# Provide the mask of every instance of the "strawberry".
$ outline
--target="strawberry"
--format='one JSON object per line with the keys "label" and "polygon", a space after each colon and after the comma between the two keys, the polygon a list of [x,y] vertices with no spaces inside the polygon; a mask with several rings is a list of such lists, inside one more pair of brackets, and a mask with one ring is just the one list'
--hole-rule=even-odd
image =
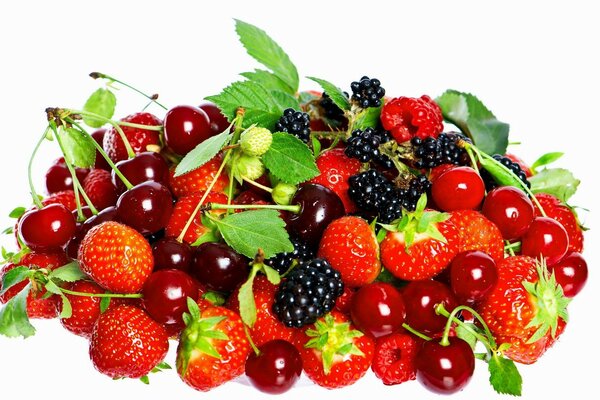
{"label": "strawberry", "polygon": [[118,196],[117,189],[113,184],[111,178],[111,173],[102,169],[92,169],[83,182],[83,187],[85,192],[88,196],[93,204],[98,210],[102,210],[108,207],[113,206],[116,204]]}
{"label": "strawberry", "polygon": [[332,190],[339,196],[343,203],[347,214],[357,211],[355,203],[350,199],[348,192],[349,186],[348,181],[349,177],[358,173],[360,169],[361,165],[360,161],[356,159],[348,157],[344,152],[344,148],[335,148],[323,152],[316,160],[316,164],[321,174],[314,178],[308,182],[320,184]]}
{"label": "strawberry", "polygon": [[381,258],[384,267],[396,277],[405,280],[420,280],[432,278],[446,268],[459,250],[459,243],[458,230],[450,220],[448,214],[424,210],[427,200],[424,194],[418,202],[416,210],[412,212],[403,211],[403,216],[397,224],[384,226],[388,231],[380,246]]}
{"label": "strawberry", "polygon": [[416,379],[416,371],[415,360],[420,346],[416,339],[405,333],[395,333],[378,338],[375,345],[375,355],[373,360],[372,369],[376,376],[386,385],[393,385]]}
{"label": "strawberry", "polygon": [[[206,191],[211,183],[220,167],[222,161],[221,157],[216,156],[200,167],[181,176],[175,177],[175,168],[171,169],[169,182],[170,188],[175,197],[180,198],[195,193]],[[227,174],[221,173],[212,189],[212,192],[224,192],[230,183]]]}
{"label": "strawberry", "polygon": [[69,210],[76,210],[77,207],[76,204],[74,191],[70,190],[64,190],[66,191],[57,192],[50,195],[41,201],[44,206],[52,204],[61,204]]}
{"label": "strawberry", "polygon": [[243,322],[238,314],[233,311],[223,307],[213,307],[205,308],[201,313],[195,301],[188,301],[189,314],[184,314],[185,328],[181,335],[176,358],[177,371],[183,381],[196,390],[208,391],[243,374],[246,359],[251,349],[245,334]]}
{"label": "strawberry", "polygon": [[[121,126],[129,143],[136,154],[147,151],[149,145],[153,145],[160,146],[160,137],[157,131]],[[117,162],[128,158],[127,150],[118,131],[113,127],[105,133],[103,140],[103,148],[113,162]],[[162,124],[161,120],[155,116],[149,113],[142,112],[133,114],[126,117],[120,121],[150,126],[157,126]]]}
{"label": "strawberry", "polygon": [[363,218],[352,216],[345,216],[330,223],[325,230],[319,245],[317,257],[326,259],[332,267],[340,272],[344,284],[350,287],[359,287],[374,281],[381,269],[381,264],[379,260],[379,247],[375,234],[367,222]]}
{"label": "strawberry", "polygon": [[[557,198],[549,194],[543,193],[538,193],[535,196],[547,215],[549,217],[561,223],[567,232],[569,240],[568,252],[582,252],[584,243],[583,230],[574,211],[568,206],[564,204]],[[543,216],[537,207],[533,207],[537,216]]]}
{"label": "strawberry", "polygon": [[[291,328],[286,327],[276,316],[272,310],[278,286],[270,283],[265,275],[259,275],[254,278],[253,285],[253,292],[255,303],[257,307],[256,314],[256,321],[253,326],[249,330],[251,338],[256,346],[260,346],[271,340],[280,339],[287,341],[291,340],[295,331]],[[227,303],[227,307],[238,313],[240,312],[240,307],[238,299],[239,289],[236,289],[229,298]]]}
{"label": "strawberry", "polygon": [[334,311],[320,319],[295,337],[295,343],[301,354],[304,372],[309,379],[320,386],[330,389],[339,388],[353,384],[367,372],[372,363],[374,352],[374,343],[373,339],[359,331],[354,327],[348,317],[336,311]]}
{"label": "strawberry", "polygon": [[[167,237],[178,237],[183,230],[192,213],[203,196],[205,192],[197,192],[180,198],[176,203],[166,228],[165,233]],[[210,229],[202,224],[202,212],[197,212],[192,223],[186,232],[183,238],[187,243],[193,243],[199,238],[205,234],[210,233]],[[227,196],[222,193],[215,193],[211,192],[206,198],[204,204],[211,202],[222,203],[227,203]],[[210,211],[214,214],[219,214],[224,211]]]}
{"label": "strawberry", "polygon": [[501,262],[504,257],[504,244],[502,234],[497,226],[478,211],[470,210],[462,210],[451,212],[451,222],[458,228],[459,246],[459,252],[463,252],[471,250],[478,250],[484,252],[492,257],[496,263]]}
{"label": "strawberry", "polygon": [[143,285],[153,270],[154,262],[150,245],[141,234],[132,228],[116,222],[108,221],[94,227],[87,233],[81,243],[78,254],[81,270],[87,274],[103,288],[116,293],[137,293],[142,289]]}
{"label": "strawberry", "polygon": [[498,281],[496,286],[479,308],[480,313],[494,336],[498,344],[509,343],[510,347],[504,351],[505,355],[515,361],[526,364],[534,363],[556,340],[564,330],[567,320],[567,306],[569,301],[563,294],[562,288],[557,284],[554,275],[550,276],[545,266],[540,264],[532,258],[525,256],[514,256],[504,259],[498,266]]}
{"label": "strawberry", "polygon": [[[57,306],[59,300],[58,296],[52,295],[47,298],[42,298],[46,293],[45,289],[36,283],[32,285],[27,298],[27,314],[30,319],[49,319],[54,318],[58,315]],[[7,272],[18,266],[25,266],[31,269],[42,269],[53,270],[68,263],[68,261],[64,253],[42,253],[32,252],[23,256],[18,264],[14,264],[10,263],[5,265],[0,272],[0,283]],[[5,304],[25,288],[29,282],[27,280],[16,284],[8,289],[4,294],[0,296],[0,303]]]}
{"label": "strawberry", "polygon": [[93,329],[90,341],[89,353],[96,370],[112,378],[140,378],[151,372],[166,356],[169,346],[167,333],[162,326],[153,320],[142,309],[129,305],[120,305],[100,315]]}

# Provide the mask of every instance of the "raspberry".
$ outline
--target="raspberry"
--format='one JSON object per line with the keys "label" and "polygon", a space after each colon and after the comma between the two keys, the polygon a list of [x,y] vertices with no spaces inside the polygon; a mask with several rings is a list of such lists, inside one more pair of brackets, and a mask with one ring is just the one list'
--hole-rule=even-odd
{"label": "raspberry", "polygon": [[[527,187],[531,187],[531,185],[527,178],[526,172],[522,170],[520,165],[516,162],[513,162],[510,158],[496,154],[492,156],[492,157],[506,167],[512,171]],[[499,185],[494,179],[489,172],[484,169],[480,169],[480,174],[485,184],[486,189],[488,192]]]}
{"label": "raspberry", "polygon": [[393,385],[416,379],[416,373],[415,360],[419,349],[418,342],[408,334],[400,333],[394,333],[377,339],[372,366],[373,373],[386,385]]}
{"label": "raspberry", "polygon": [[381,115],[381,121],[384,129],[389,130],[394,138],[399,144],[409,140],[414,136],[424,139],[429,136],[436,139],[443,129],[443,119],[440,107],[427,95],[424,95],[419,98],[400,97],[392,100],[384,105]]}
{"label": "raspberry", "polygon": [[310,137],[310,119],[309,114],[289,108],[284,111],[282,116],[276,124],[276,131],[285,132],[295,136],[307,144]]}
{"label": "raspberry", "polygon": [[463,135],[458,133],[441,133],[437,139],[433,137],[429,137],[422,139],[416,136],[411,139],[411,143],[413,146],[413,152],[416,159],[415,167],[420,169],[427,168],[432,168],[444,164],[465,165],[469,165],[469,160],[467,152],[462,148],[458,146],[458,140],[471,141]]}
{"label": "raspberry", "polygon": [[268,129],[259,127],[252,127],[243,132],[240,139],[240,145],[243,152],[250,156],[260,156],[267,152],[272,142],[272,134]]}
{"label": "raspberry", "polygon": [[374,107],[379,107],[381,104],[381,100],[385,94],[385,89],[380,86],[380,81],[374,78],[372,79],[364,75],[360,80],[351,83],[351,87],[353,94],[351,99],[363,108]]}

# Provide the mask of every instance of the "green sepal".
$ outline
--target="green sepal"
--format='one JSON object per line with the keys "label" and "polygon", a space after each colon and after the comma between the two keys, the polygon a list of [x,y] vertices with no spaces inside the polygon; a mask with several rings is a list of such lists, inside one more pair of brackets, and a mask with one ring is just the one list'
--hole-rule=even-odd
{"label": "green sepal", "polygon": [[100,312],[103,313],[108,309],[110,305],[111,299],[110,297],[102,297],[100,303]]}

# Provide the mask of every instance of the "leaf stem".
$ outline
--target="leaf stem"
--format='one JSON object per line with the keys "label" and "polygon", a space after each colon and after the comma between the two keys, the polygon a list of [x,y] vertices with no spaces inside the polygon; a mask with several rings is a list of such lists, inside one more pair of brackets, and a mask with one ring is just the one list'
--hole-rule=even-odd
{"label": "leaf stem", "polygon": [[153,131],[157,131],[159,132],[163,130],[163,126],[161,125],[146,125],[134,123],[132,123],[125,121],[116,121],[117,124],[121,126],[125,126],[134,128],[139,129]]}
{"label": "leaf stem", "polygon": [[29,160],[28,167],[28,181],[32,198],[35,205],[38,209],[42,209],[44,207],[36,191],[33,183],[32,174],[32,169],[33,161],[41,145],[46,138],[50,130],[50,126],[48,126],[41,137],[36,144]]}
{"label": "leaf stem", "polygon": [[248,210],[261,209],[271,209],[276,210],[287,211],[295,213],[299,213],[301,209],[301,205],[292,205],[262,204],[231,204],[209,203],[210,208],[211,210],[244,209]]}
{"label": "leaf stem", "polygon": [[430,337],[416,330],[406,323],[403,323],[402,326],[403,328],[411,333],[416,336],[424,340],[429,341],[433,339]]}
{"label": "leaf stem", "polygon": [[258,188],[268,192],[268,193],[272,193],[273,191],[273,189],[264,185],[261,184],[253,180],[249,179],[245,177],[242,177],[243,180],[248,183]]}
{"label": "leaf stem", "polygon": [[144,296],[140,293],[130,294],[102,293],[90,293],[80,292],[74,291],[67,289],[61,287],[60,289],[63,293],[76,296],[87,297],[110,298],[125,298],[130,299],[141,298]]}
{"label": "leaf stem", "polygon": [[116,82],[140,94],[156,104],[165,110],[169,109],[157,101],[157,95],[153,95],[151,96],[130,85],[111,76],[98,72],[93,72],[89,75],[94,79],[100,78],[102,79],[106,79],[110,81]]}
{"label": "leaf stem", "polygon": [[[436,314],[442,315],[448,319],[447,327],[452,322],[460,325],[476,337],[491,352],[495,352],[497,348],[494,338],[489,328],[483,319],[475,310],[470,307],[463,305],[457,307],[450,313],[445,309],[444,305],[441,303],[436,305],[435,310]],[[462,321],[453,316],[460,310],[465,310],[471,313],[482,325],[486,336],[483,336],[474,330]]]}

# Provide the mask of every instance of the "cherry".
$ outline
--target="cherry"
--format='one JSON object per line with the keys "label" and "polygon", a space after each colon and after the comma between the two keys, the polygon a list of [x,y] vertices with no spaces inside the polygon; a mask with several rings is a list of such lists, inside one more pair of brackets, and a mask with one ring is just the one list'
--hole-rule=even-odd
{"label": "cherry", "polygon": [[80,221],[78,220],[79,216],[77,209],[76,209],[71,212],[73,216],[76,221],[77,228],[79,229],[83,222],[94,216],[93,212],[91,210],[88,206],[82,206],[81,209],[82,215],[83,213],[84,220]]}
{"label": "cherry", "polygon": [[256,355],[253,351],[246,360],[245,368],[245,372],[251,384],[256,388],[265,393],[274,394],[280,394],[289,390],[297,381],[300,377],[302,370],[302,359],[298,350],[290,343],[280,339],[267,342],[259,348],[260,354]]}
{"label": "cherry", "polygon": [[424,333],[431,334],[441,332],[445,326],[447,320],[444,316],[436,314],[435,310],[436,304],[443,304],[446,310],[450,310],[454,309],[458,303],[455,297],[449,288],[441,282],[428,280],[422,281],[413,281],[404,287],[402,291],[406,312],[406,322],[413,328]]}
{"label": "cherry", "polygon": [[200,104],[199,108],[203,110],[208,116],[210,121],[210,127],[214,134],[217,134],[225,131],[230,125],[227,119],[221,112],[219,108],[214,104],[210,102],[205,102]]}
{"label": "cherry", "polygon": [[376,338],[393,333],[400,329],[405,319],[405,308],[403,299],[401,295],[395,287],[388,283],[378,282],[361,287],[353,296],[351,306],[351,312],[352,320],[362,332],[370,335]]}
{"label": "cherry", "polygon": [[175,153],[181,155],[185,155],[203,141],[214,135],[213,129],[211,129],[209,117],[202,109],[192,106],[180,105],[169,110],[165,116],[164,121],[164,135],[167,146]]}
{"label": "cherry", "polygon": [[483,203],[482,212],[486,217],[497,225],[501,232],[504,240],[515,240],[519,238],[526,232],[534,218],[534,208],[533,204],[523,191],[511,186],[501,186],[490,191],[487,195]]}
{"label": "cherry", "polygon": [[76,222],[71,212],[67,208],[60,204],[50,204],[40,209],[36,209],[29,211],[22,216],[18,225],[18,232],[23,242],[33,251],[46,251],[52,249],[62,248],[74,235],[76,231]]}
{"label": "cherry", "polygon": [[448,337],[449,344],[445,346],[438,342],[433,340],[424,343],[416,358],[415,364],[417,372],[417,380],[430,391],[440,394],[451,394],[461,390],[467,385],[473,375],[475,362],[474,355],[472,350],[468,343],[461,339],[454,337]]}
{"label": "cherry", "polygon": [[163,185],[156,182],[148,181],[135,186],[121,195],[116,204],[118,217],[123,223],[132,227],[143,234],[147,234],[156,232],[166,227],[171,215],[173,206],[171,192]]}
{"label": "cherry", "polygon": [[228,246],[221,243],[202,243],[195,251],[190,269],[190,274],[197,279],[210,290],[225,292],[230,292],[247,279],[249,273],[248,264],[248,260]]}
{"label": "cherry", "polygon": [[[125,176],[130,183],[134,186],[147,181],[153,181],[168,186],[169,182],[169,167],[166,161],[160,154],[153,152],[142,152],[133,158],[120,161],[116,164],[117,169]],[[122,194],[126,189],[125,186],[119,177],[112,170],[112,182]]]}
{"label": "cherry", "polygon": [[286,229],[296,237],[314,246],[316,246],[320,240],[323,232],[330,222],[341,217],[346,213],[342,202],[335,192],[319,184],[306,184],[299,188],[294,197],[291,204],[301,206],[299,213],[287,213],[285,217],[287,224]]}
{"label": "cherry", "polygon": [[191,247],[187,243],[178,241],[174,238],[163,238],[155,242],[152,246],[152,250],[155,264],[154,268],[155,270],[166,269],[177,269],[186,272],[189,270],[193,256],[193,252]]}
{"label": "cherry", "polygon": [[569,244],[568,234],[563,226],[556,220],[546,217],[536,217],[532,222],[529,228],[522,238],[521,245],[521,250],[522,254],[536,258],[543,256],[546,260],[547,265],[550,266],[556,263],[566,254]]}
{"label": "cherry", "polygon": [[181,329],[185,326],[182,317],[183,313],[188,311],[187,302],[188,297],[195,299],[198,297],[198,286],[190,276],[181,270],[171,269],[163,269],[165,270],[155,271],[149,276],[144,285],[142,291],[144,308],[153,319],[161,324],[166,325],[174,326]]}
{"label": "cherry", "polygon": [[564,295],[571,298],[577,295],[582,289],[584,287],[588,277],[588,269],[586,261],[580,253],[576,252],[570,252],[557,263],[549,267],[549,271],[554,273],[557,283],[561,285]]}
{"label": "cherry", "polygon": [[495,261],[487,254],[481,251],[474,250],[460,253],[454,258],[449,267],[450,275],[450,283],[452,290],[460,302],[464,304],[473,304],[479,302],[484,299],[495,286],[498,278]]}
{"label": "cherry", "polygon": [[[108,171],[112,171],[106,159],[102,156],[98,150],[96,150],[96,155],[94,168],[99,169],[103,169]],[[103,143],[104,137],[107,131],[105,128],[101,128],[91,133],[92,138],[102,147]]]}
{"label": "cherry", "polygon": [[431,194],[436,205],[441,209],[445,211],[451,211],[465,209],[477,209],[483,200],[485,193],[485,186],[483,181],[479,174],[473,169],[469,167],[454,167],[440,174],[432,183]]}
{"label": "cherry", "polygon": [[[51,194],[67,190],[73,190],[73,181],[72,176],[64,161],[64,158],[60,158],[50,167],[46,173],[45,177],[46,193]],[[82,183],[89,172],[89,169],[77,168],[75,170],[77,178]]]}

